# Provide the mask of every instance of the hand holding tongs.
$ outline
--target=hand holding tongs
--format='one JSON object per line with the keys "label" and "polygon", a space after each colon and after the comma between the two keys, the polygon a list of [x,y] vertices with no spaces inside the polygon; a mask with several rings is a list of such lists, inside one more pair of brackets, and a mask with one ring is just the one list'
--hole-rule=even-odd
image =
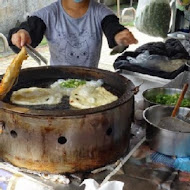
{"label": "hand holding tongs", "polygon": [[25,46],[28,54],[40,65],[41,65],[41,61],[43,61],[47,66],[48,62],[46,58],[45,58],[31,46],[27,44]]}

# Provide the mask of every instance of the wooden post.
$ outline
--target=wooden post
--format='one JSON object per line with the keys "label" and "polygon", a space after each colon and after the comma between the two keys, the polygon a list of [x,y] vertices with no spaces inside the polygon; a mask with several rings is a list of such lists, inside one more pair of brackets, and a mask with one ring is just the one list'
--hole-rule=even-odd
{"label": "wooden post", "polygon": [[120,17],[120,0],[117,0],[117,15],[119,19]]}
{"label": "wooden post", "polygon": [[133,0],[130,0],[130,6],[131,8],[133,4]]}

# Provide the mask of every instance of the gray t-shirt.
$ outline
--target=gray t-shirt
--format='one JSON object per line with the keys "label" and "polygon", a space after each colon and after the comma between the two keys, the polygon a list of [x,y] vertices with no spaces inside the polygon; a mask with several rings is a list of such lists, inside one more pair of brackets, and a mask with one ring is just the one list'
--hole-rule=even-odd
{"label": "gray t-shirt", "polygon": [[73,18],[68,15],[63,8],[60,0],[58,1],[32,14],[32,16],[36,16],[42,19],[46,25],[46,30],[45,35],[48,41],[50,50],[51,57],[50,64],[53,65],[74,65],[90,67],[98,67],[102,43],[102,31],[101,22],[105,16],[109,15],[114,14],[109,8],[102,4],[97,3],[93,0],[90,0],[89,8],[85,14],[80,18]]}

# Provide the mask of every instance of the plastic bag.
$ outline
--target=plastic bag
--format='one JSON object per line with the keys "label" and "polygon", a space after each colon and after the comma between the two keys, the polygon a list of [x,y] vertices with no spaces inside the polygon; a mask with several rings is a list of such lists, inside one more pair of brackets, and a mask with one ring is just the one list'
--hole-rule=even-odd
{"label": "plastic bag", "polygon": [[178,170],[186,172],[190,172],[190,158],[188,157],[184,157],[186,158],[176,158],[175,162],[174,163],[174,168]]}
{"label": "plastic bag", "polygon": [[167,37],[167,33],[168,33],[171,15],[171,10],[170,5],[168,0],[139,0],[137,8],[136,16],[135,21],[135,25],[138,30],[142,32],[151,36],[162,37],[164,38]]}
{"label": "plastic bag", "polygon": [[150,56],[149,51],[145,51],[145,52],[140,54],[135,58],[133,58],[129,56],[127,58],[131,64],[137,65],[142,67],[156,70],[160,70],[161,65],[163,64],[163,65],[167,64],[169,60],[168,61],[168,57],[164,56],[156,55],[151,55]]}
{"label": "plastic bag", "polygon": [[178,69],[182,66],[184,65],[184,60],[182,59],[169,60],[169,58],[165,56],[155,55],[150,55],[149,51],[145,51],[145,52],[140,54],[135,58],[128,56],[127,55],[127,59],[131,64],[146,68],[158,71],[171,72],[173,72]]}

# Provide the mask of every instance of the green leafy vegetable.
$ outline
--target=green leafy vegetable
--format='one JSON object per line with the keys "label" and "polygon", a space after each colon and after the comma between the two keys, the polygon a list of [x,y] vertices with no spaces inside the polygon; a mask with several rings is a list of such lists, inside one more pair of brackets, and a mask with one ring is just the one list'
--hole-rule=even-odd
{"label": "green leafy vegetable", "polygon": [[[172,94],[174,95],[166,94],[157,94],[156,96],[152,96],[148,97],[149,101],[154,102],[159,104],[168,105],[174,106],[176,103],[180,95],[181,94]],[[181,107],[190,107],[190,98],[184,98],[181,104]]]}
{"label": "green leafy vegetable", "polygon": [[[171,9],[169,3],[166,1],[154,0],[152,1],[147,1],[147,3],[145,7],[146,8],[142,9],[139,6],[139,14],[137,14],[135,21],[135,25],[138,30],[144,33],[153,36],[166,38],[169,28],[171,13]],[[148,4],[148,2],[149,2],[151,3]]]}
{"label": "green leafy vegetable", "polygon": [[85,80],[73,79],[69,79],[65,81],[61,83],[60,82],[60,86],[66,88],[75,88],[81,85],[86,84],[86,81]]}

